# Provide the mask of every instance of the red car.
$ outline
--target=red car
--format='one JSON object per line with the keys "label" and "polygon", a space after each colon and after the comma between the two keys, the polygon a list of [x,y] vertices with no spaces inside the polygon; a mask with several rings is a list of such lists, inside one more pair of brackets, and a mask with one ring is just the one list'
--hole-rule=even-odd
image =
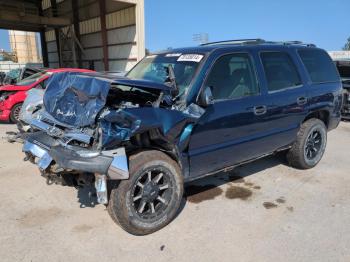
{"label": "red car", "polygon": [[26,98],[26,92],[33,88],[38,88],[45,89],[48,80],[52,74],[63,72],[72,72],[91,73],[95,71],[85,69],[67,68],[61,68],[59,69],[48,69],[38,73],[26,78],[19,82],[14,85],[7,85],[0,87],[0,121],[5,121],[16,122],[18,119],[22,104]]}

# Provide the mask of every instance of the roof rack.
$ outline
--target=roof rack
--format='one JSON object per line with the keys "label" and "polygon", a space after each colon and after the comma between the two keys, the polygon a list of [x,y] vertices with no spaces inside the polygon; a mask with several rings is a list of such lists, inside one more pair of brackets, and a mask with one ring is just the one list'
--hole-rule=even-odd
{"label": "roof rack", "polygon": [[316,44],[304,43],[300,41],[266,41],[263,39],[258,38],[256,39],[242,39],[230,40],[211,42],[200,45],[202,46],[221,45],[250,45],[265,44],[269,44],[274,45],[272,44],[278,45],[276,44],[285,45],[301,45],[309,47],[316,47]]}
{"label": "roof rack", "polygon": [[242,39],[228,40],[212,42],[201,44],[201,46],[219,45],[220,44],[235,44],[239,45],[250,44],[256,44],[265,43],[266,41],[262,39],[257,38],[255,39]]}

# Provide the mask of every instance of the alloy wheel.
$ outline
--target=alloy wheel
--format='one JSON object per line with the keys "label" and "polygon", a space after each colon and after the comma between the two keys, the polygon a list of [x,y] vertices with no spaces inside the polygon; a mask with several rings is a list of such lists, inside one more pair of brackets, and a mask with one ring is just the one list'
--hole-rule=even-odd
{"label": "alloy wheel", "polygon": [[156,167],[144,171],[138,178],[135,182],[132,189],[131,193],[133,212],[135,214],[142,219],[147,221],[151,220],[156,219],[163,215],[170,203],[172,194],[174,183],[171,178],[170,172],[162,167]]}
{"label": "alloy wheel", "polygon": [[318,130],[316,129],[312,131],[307,138],[305,146],[305,155],[308,160],[312,160],[316,158],[320,152],[322,147],[323,140],[321,132]]}

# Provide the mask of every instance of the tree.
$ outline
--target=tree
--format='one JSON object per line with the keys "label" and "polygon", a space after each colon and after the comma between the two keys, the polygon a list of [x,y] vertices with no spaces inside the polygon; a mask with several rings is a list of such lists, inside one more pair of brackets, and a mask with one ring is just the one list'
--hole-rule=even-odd
{"label": "tree", "polygon": [[348,51],[350,51],[350,36],[347,40],[347,43],[344,45],[343,50]]}

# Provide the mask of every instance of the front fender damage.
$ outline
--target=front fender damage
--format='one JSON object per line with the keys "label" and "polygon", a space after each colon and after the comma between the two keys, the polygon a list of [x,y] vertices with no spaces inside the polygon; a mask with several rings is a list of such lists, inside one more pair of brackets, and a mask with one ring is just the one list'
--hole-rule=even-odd
{"label": "front fender damage", "polygon": [[133,136],[147,132],[151,130],[158,130],[163,138],[170,143],[177,145],[181,134],[187,125],[193,124],[197,121],[197,117],[180,111],[168,109],[147,107],[149,108],[128,108],[117,111],[112,111],[106,114],[101,121],[102,137],[102,149],[108,149],[113,148],[124,141],[128,140]]}

